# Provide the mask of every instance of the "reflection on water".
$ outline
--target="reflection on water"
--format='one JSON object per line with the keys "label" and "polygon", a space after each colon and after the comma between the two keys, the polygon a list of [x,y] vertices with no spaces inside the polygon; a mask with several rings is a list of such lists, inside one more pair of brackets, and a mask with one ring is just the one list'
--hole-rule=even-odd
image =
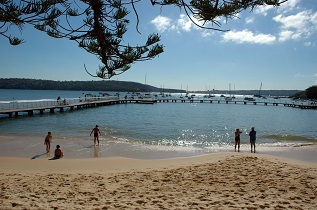
{"label": "reflection on water", "polygon": [[94,158],[99,157],[100,157],[100,147],[98,146],[94,146],[93,157],[96,157]]}

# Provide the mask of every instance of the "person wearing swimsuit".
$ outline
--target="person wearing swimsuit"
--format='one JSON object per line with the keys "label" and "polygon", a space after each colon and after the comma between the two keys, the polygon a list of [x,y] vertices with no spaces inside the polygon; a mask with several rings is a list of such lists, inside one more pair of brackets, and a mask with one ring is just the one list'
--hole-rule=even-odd
{"label": "person wearing swimsuit", "polygon": [[237,145],[238,147],[238,152],[240,152],[240,135],[242,132],[238,129],[236,129],[235,134],[235,152],[236,150]]}
{"label": "person wearing swimsuit", "polygon": [[96,140],[98,144],[99,147],[99,135],[101,135],[99,128],[98,124],[97,126],[96,124],[95,128],[93,128],[90,134],[90,137],[93,132],[94,134],[94,145],[96,145]]}
{"label": "person wearing swimsuit", "polygon": [[50,152],[50,148],[52,137],[51,132],[48,132],[47,136],[45,138],[44,145],[46,145],[46,151],[47,153]]}

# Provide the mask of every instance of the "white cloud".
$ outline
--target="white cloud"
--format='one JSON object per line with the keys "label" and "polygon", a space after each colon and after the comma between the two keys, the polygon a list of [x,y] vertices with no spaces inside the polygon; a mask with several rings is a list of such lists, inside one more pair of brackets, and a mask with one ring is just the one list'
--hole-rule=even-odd
{"label": "white cloud", "polygon": [[299,4],[301,0],[289,0],[284,3],[280,5],[279,9],[283,11],[284,12],[288,12],[294,10]]}
{"label": "white cloud", "polygon": [[281,41],[285,41],[291,39],[291,38],[294,33],[293,31],[285,30],[283,32],[282,30],[279,34],[279,40]]}
{"label": "white cloud", "polygon": [[172,19],[168,18],[169,17],[158,16],[150,22],[153,24],[154,24],[154,25],[159,32],[163,32],[172,28],[173,28],[172,23]]}
{"label": "white cloud", "polygon": [[177,25],[178,27],[176,28],[180,28],[185,31],[189,32],[191,29],[193,23],[191,21],[186,15],[182,14],[181,14],[179,19],[177,21]]}
{"label": "white cloud", "polygon": [[254,22],[254,18],[252,17],[247,17],[245,21],[247,23],[245,24],[250,24]]}
{"label": "white cloud", "polygon": [[179,18],[175,21],[167,17],[162,16],[158,16],[150,22],[156,27],[156,28],[159,32],[163,32],[172,30],[177,32],[184,31],[188,32],[191,31],[192,25],[193,24],[187,16],[183,14],[181,14]]}
{"label": "white cloud", "polygon": [[312,44],[311,42],[310,42],[305,42],[304,45],[308,47],[313,45]]}
{"label": "white cloud", "polygon": [[272,10],[276,10],[282,12],[280,13],[285,13],[290,11],[294,11],[294,10],[299,4],[301,0],[288,0],[282,4],[278,7],[277,8],[271,5],[266,5],[260,6],[256,8],[255,7],[254,13],[256,14],[260,14],[267,17],[268,11]]}
{"label": "white cloud", "polygon": [[265,5],[257,7],[254,11],[256,14],[261,14],[265,16],[267,16],[267,12],[271,9],[275,8],[274,7],[270,5]]}
{"label": "white cloud", "polygon": [[276,39],[276,37],[270,34],[265,34],[259,33],[261,34],[255,34],[252,32],[248,30],[244,30],[242,31],[231,31],[224,33],[223,37],[224,41],[232,41],[240,44],[243,43],[263,44],[273,44]]}
{"label": "white cloud", "polygon": [[309,42],[304,42],[304,46],[309,47],[316,47],[317,45],[317,43],[315,42],[311,42],[307,41]]}
{"label": "white cloud", "polygon": [[294,15],[284,16],[281,14],[277,16],[276,16],[272,19],[282,24],[282,28],[289,28],[300,29],[306,27],[309,21],[310,17],[310,15],[308,11],[304,11]]}
{"label": "white cloud", "polygon": [[317,26],[317,12],[315,12],[311,17],[311,21],[315,26],[316,28]]}
{"label": "white cloud", "polygon": [[[278,7],[277,10],[285,13],[286,12],[294,10],[294,9],[300,2],[300,0],[289,0],[285,2]],[[277,8],[271,5],[263,5],[258,7],[254,10],[256,14],[260,14],[266,16],[269,10],[275,9]]]}
{"label": "white cloud", "polygon": [[215,34],[214,30],[202,30],[201,34],[203,38],[204,37],[209,37]]}
{"label": "white cloud", "polygon": [[[183,14],[180,14],[179,18],[177,20],[173,20],[167,17],[162,16],[158,16],[150,22],[156,27],[156,29],[160,32],[171,31],[175,31],[179,33],[183,31],[188,32],[189,32],[193,29],[197,30],[201,29],[200,27],[196,26],[196,24],[202,26],[203,26],[203,22],[199,21],[195,18],[191,16],[191,20],[187,15]],[[212,32],[208,30],[202,30],[202,36],[206,37],[212,35]],[[196,22],[194,24],[192,21]]]}
{"label": "white cloud", "polygon": [[304,11],[303,11],[293,15],[288,15],[290,16],[280,14],[274,17],[273,20],[281,24],[281,32],[278,34],[280,35],[279,40],[281,41],[285,41],[290,39],[297,40],[303,38],[307,38],[311,36],[313,34],[317,32],[317,12],[313,13],[310,11],[306,10]]}

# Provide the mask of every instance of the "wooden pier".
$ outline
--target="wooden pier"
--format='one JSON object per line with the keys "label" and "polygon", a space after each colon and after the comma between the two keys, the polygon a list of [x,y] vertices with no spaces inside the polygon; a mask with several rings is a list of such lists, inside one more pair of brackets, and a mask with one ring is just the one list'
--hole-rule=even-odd
{"label": "wooden pier", "polygon": [[274,105],[272,106],[284,105],[284,103],[282,102],[275,102],[259,101],[255,101],[237,100],[230,100],[212,99],[157,99],[157,102],[161,102],[184,103],[188,102],[191,103],[216,103],[221,104],[219,103],[232,104],[250,104],[255,105],[259,104],[266,105]]}
{"label": "wooden pier", "polygon": [[115,99],[99,100],[92,100],[82,101],[66,104],[58,104],[42,106],[34,106],[22,108],[12,108],[8,109],[0,110],[0,115],[2,114],[6,115],[10,118],[14,116],[14,117],[18,117],[20,112],[21,113],[26,113],[30,116],[34,115],[35,112],[41,114],[39,115],[43,115],[45,111],[49,111],[49,113],[55,113],[56,110],[60,112],[64,112],[67,109],[71,110],[78,109],[89,108],[101,106],[105,106],[117,104],[131,103],[148,104],[153,104],[157,102],[157,100],[153,99],[119,99],[117,96]]}
{"label": "wooden pier", "polygon": [[5,114],[9,116],[10,117],[14,117],[12,116],[18,117],[20,112],[21,113],[26,113],[30,116],[34,114],[34,111],[39,111],[39,114],[44,114],[45,110],[49,110],[50,113],[54,113],[56,109],[57,110],[61,111],[59,112],[64,112],[65,108],[66,109],[74,110],[74,108],[80,109],[85,108],[89,108],[99,106],[104,106],[108,105],[119,104],[121,100],[117,99],[119,100],[109,100],[91,101],[87,101],[69,104],[58,105],[46,106],[35,107],[25,108],[14,108],[7,110],[0,110],[0,114]]}
{"label": "wooden pier", "polygon": [[288,103],[284,104],[284,106],[296,108],[307,109],[317,109],[317,104],[305,104],[307,105],[303,104],[297,104],[291,103]]}
{"label": "wooden pier", "polygon": [[34,112],[38,113],[41,115],[43,115],[45,111],[49,111],[49,113],[54,113],[57,109],[59,112],[63,112],[67,109],[72,110],[77,109],[90,108],[100,106],[104,106],[118,104],[136,103],[141,104],[153,104],[158,102],[161,103],[169,103],[167,102],[176,103],[203,103],[232,104],[257,105],[259,104],[267,106],[268,105],[277,106],[282,105],[286,107],[290,107],[304,109],[317,109],[317,104],[302,104],[268,101],[258,101],[236,100],[214,99],[196,99],[190,98],[192,99],[184,98],[164,98],[154,99],[150,98],[142,99],[121,99],[117,97],[112,99],[102,100],[95,100],[81,101],[75,102],[68,104],[58,104],[42,106],[38,106],[22,108],[18,108],[0,109],[0,115],[6,115],[11,118],[12,116],[18,117],[20,113],[27,113],[28,116],[34,115]]}
{"label": "wooden pier", "polygon": [[317,109],[317,104],[303,104],[289,103],[281,102],[261,101],[257,101],[237,100],[231,100],[211,99],[158,99],[157,102],[167,102],[178,103],[176,102],[185,103],[187,102],[192,103],[206,103],[204,102],[211,103],[216,103],[221,104],[219,103],[232,104],[244,104],[244,105],[248,104],[255,105],[259,104],[267,106],[267,105],[271,105],[276,106],[282,105],[286,107],[300,108],[303,109]]}

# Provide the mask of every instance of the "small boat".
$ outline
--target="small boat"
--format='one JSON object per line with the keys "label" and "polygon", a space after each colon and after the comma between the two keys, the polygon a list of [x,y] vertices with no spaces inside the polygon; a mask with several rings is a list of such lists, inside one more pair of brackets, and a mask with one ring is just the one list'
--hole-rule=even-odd
{"label": "small boat", "polygon": [[144,93],[143,99],[144,98],[151,98],[151,94],[149,93]]}
{"label": "small boat", "polygon": [[153,104],[157,102],[156,100],[139,100],[141,101],[137,101],[137,103],[142,104]]}
{"label": "small boat", "polygon": [[[111,96],[109,93],[103,92],[99,92],[99,96],[102,97],[106,97]],[[86,95],[87,95],[87,94],[86,93]]]}
{"label": "small boat", "polygon": [[244,100],[249,101],[255,101],[255,99],[251,97],[245,97]]}

